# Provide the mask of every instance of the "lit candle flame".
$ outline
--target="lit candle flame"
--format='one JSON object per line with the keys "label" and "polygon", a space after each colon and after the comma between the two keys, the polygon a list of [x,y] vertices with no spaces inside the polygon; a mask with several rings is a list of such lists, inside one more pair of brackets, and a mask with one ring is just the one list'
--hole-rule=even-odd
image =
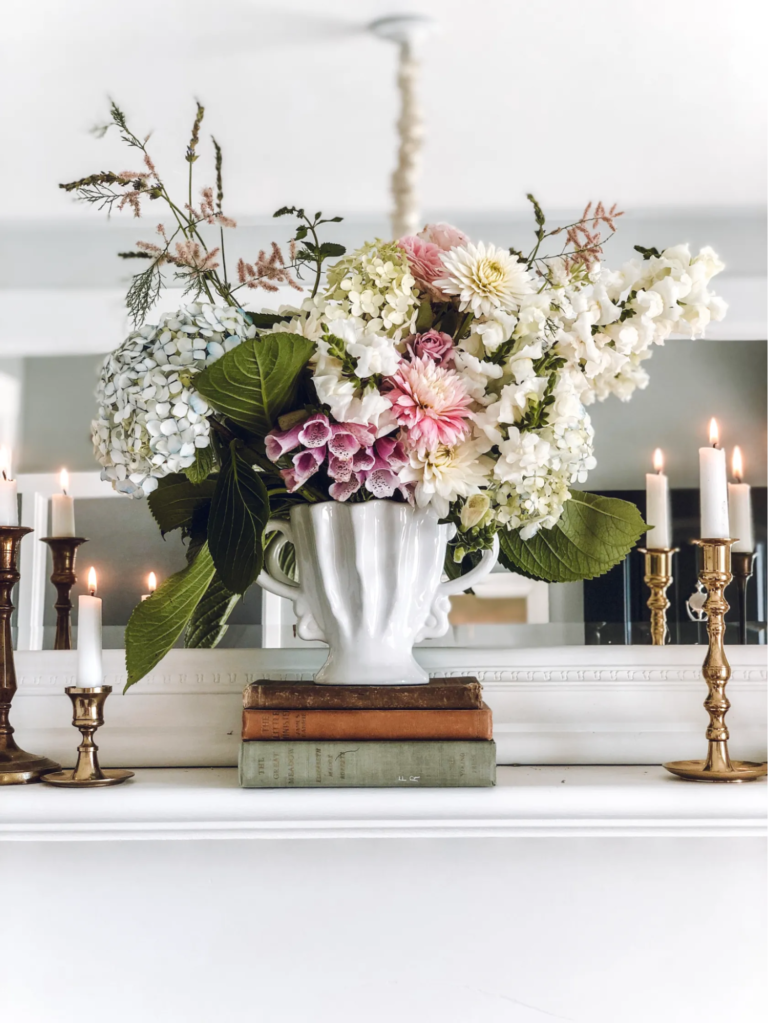
{"label": "lit candle flame", "polygon": [[97,587],[97,578],[95,569],[93,566],[89,569],[88,576],[88,588],[91,596],[95,595]]}
{"label": "lit candle flame", "polygon": [[741,452],[739,447],[737,446],[733,449],[732,464],[733,475],[740,484],[743,480],[743,461]]}
{"label": "lit candle flame", "polygon": [[69,476],[68,471],[63,467],[60,473],[60,485],[63,493],[66,495],[69,487]]}
{"label": "lit candle flame", "polygon": [[717,447],[719,442],[719,430],[717,422],[715,418],[711,418],[709,426],[709,442],[713,447]]}
{"label": "lit candle flame", "polygon": [[148,578],[148,589],[150,594],[154,593],[157,587],[157,580],[156,576],[154,572],[150,572]]}
{"label": "lit candle flame", "polygon": [[662,450],[660,448],[656,448],[653,455],[653,467],[656,472],[660,474],[663,472],[664,466],[664,458]]}
{"label": "lit candle flame", "polygon": [[5,446],[1,446],[0,449],[0,471],[2,474],[3,478],[7,480],[11,478],[11,458],[9,449]]}

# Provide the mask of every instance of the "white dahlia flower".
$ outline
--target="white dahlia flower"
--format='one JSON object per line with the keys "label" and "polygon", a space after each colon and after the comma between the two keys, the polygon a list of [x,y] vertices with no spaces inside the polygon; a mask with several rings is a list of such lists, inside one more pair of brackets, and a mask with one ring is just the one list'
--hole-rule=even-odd
{"label": "white dahlia flower", "polygon": [[471,244],[453,249],[443,255],[442,260],[446,270],[446,276],[434,282],[444,293],[458,296],[461,311],[471,310],[475,316],[492,316],[495,311],[514,312],[519,308],[523,298],[534,290],[531,275],[517,257],[500,248],[480,242],[476,245]]}
{"label": "white dahlia flower", "polygon": [[96,458],[103,467],[101,478],[112,482],[113,489],[139,499],[156,489],[158,479],[192,466],[198,450],[210,445],[207,402],[193,389],[194,376],[247,338],[255,337],[256,330],[236,309],[195,303],[163,316],[157,325],[146,325],[133,333],[104,361],[97,390],[98,414],[91,427]]}

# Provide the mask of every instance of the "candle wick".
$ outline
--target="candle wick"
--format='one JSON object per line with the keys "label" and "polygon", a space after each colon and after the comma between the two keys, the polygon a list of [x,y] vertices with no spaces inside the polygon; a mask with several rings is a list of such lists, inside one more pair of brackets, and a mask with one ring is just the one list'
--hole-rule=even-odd
{"label": "candle wick", "polygon": [[8,478],[5,469],[2,470],[3,480],[6,482]]}

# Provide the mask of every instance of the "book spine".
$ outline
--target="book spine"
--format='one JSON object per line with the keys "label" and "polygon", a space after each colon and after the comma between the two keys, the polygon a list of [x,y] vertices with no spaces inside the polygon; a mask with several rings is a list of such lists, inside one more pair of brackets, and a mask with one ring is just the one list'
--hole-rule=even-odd
{"label": "book spine", "polygon": [[465,678],[442,681],[430,681],[429,685],[404,687],[380,686],[324,686],[311,683],[277,683],[273,682],[251,683],[243,692],[243,706],[247,709],[460,709],[470,710],[479,708],[482,703],[482,686],[476,679]]}
{"label": "book spine", "polygon": [[239,762],[240,786],[248,788],[395,787],[404,788],[433,787],[482,787],[494,785],[496,774],[496,749],[494,741],[425,741],[403,742],[316,742],[250,741],[241,743]]}
{"label": "book spine", "polygon": [[242,737],[244,741],[259,740],[439,740],[490,740],[492,736],[492,716],[490,708],[484,705],[480,709],[472,710],[293,710],[247,709],[243,711]]}

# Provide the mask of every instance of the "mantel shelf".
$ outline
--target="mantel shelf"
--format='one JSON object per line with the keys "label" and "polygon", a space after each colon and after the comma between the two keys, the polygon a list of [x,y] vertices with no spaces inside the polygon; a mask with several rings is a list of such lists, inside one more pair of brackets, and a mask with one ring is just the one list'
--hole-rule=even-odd
{"label": "mantel shelf", "polygon": [[4,789],[1,795],[0,839],[15,841],[108,841],[230,839],[461,837],[760,837],[766,834],[766,788],[762,782],[740,785],[689,784],[675,779],[656,766],[610,767],[500,767],[495,789],[240,790],[234,768],[138,770],[134,781],[113,789],[79,791],[55,789],[40,785]]}

